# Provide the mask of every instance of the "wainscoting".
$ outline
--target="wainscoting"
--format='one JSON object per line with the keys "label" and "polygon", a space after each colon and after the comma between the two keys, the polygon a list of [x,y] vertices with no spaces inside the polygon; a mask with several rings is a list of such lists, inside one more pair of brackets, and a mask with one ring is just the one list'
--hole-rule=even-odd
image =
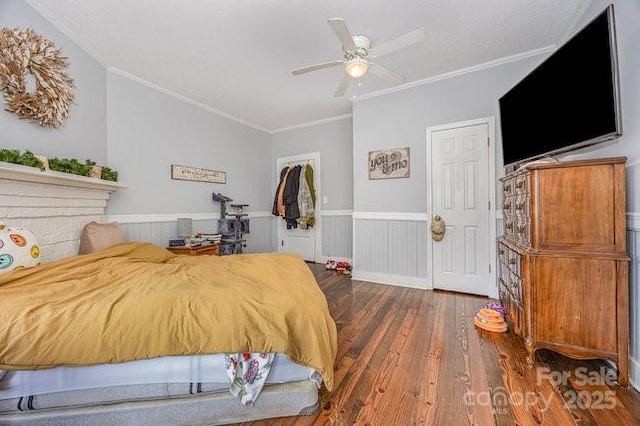
{"label": "wainscoting", "polygon": [[[193,232],[217,233],[217,224],[218,214],[185,213],[183,214],[173,214],[113,215],[108,216],[105,221],[116,221],[121,225],[130,241],[149,242],[161,246],[167,246],[169,239],[177,236],[177,218],[182,217],[188,217],[193,219]],[[322,246],[322,255],[324,259],[352,260],[352,219],[350,210],[328,210],[321,212]],[[247,242],[246,253],[275,252],[276,236],[276,217],[272,216],[270,212],[249,212],[250,226],[250,233],[245,235]]]}
{"label": "wainscoting", "polygon": [[[151,214],[135,215],[109,215],[106,220],[118,222],[124,230],[129,241],[144,242],[150,242],[162,247],[167,246],[169,239],[177,237],[177,218],[193,218],[193,232],[217,233],[217,221],[219,214],[186,213],[188,214],[165,214],[155,215]],[[250,224],[250,233],[242,235],[247,239],[246,253],[271,252],[273,244],[272,217],[270,212],[249,212]]]}
{"label": "wainscoting", "polygon": [[419,213],[385,213],[353,212],[353,260],[354,264],[353,279],[409,287],[426,289],[428,285],[427,250],[428,246],[428,215]]}
{"label": "wainscoting", "polygon": [[353,229],[352,212],[349,210],[329,210],[321,212],[322,252],[323,261],[330,259],[337,260],[342,260],[351,262],[353,256],[352,251],[352,243]]}

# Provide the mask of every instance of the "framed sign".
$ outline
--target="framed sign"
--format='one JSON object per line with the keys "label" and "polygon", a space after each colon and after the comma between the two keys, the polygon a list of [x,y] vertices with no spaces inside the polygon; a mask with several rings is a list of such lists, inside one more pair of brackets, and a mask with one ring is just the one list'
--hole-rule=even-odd
{"label": "framed sign", "polygon": [[178,180],[196,181],[214,183],[219,183],[226,184],[226,172],[200,168],[177,165],[171,165],[171,178]]}
{"label": "framed sign", "polygon": [[369,179],[407,178],[410,176],[410,147],[400,148],[386,150],[370,151],[368,154],[368,173]]}

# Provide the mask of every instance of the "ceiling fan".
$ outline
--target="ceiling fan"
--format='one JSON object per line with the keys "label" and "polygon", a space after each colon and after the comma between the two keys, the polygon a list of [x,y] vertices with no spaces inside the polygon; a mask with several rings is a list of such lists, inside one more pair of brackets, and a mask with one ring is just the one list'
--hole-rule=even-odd
{"label": "ceiling fan", "polygon": [[425,39],[425,32],[420,28],[415,29],[391,40],[372,46],[369,38],[363,35],[352,35],[343,18],[332,18],[327,21],[342,45],[344,60],[338,60],[293,70],[292,75],[299,75],[309,72],[341,65],[345,65],[345,74],[336,91],[334,97],[340,97],[344,95],[352,79],[357,79],[363,76],[368,72],[395,85],[402,83],[407,79],[402,75],[374,62],[376,58],[419,42]]}

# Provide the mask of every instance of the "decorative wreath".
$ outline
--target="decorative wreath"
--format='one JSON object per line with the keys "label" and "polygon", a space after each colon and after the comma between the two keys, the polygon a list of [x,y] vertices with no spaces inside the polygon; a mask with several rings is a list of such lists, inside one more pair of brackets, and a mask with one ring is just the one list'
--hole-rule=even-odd
{"label": "decorative wreath", "polygon": [[[5,104],[5,110],[15,113],[20,117],[36,122],[43,126],[56,128],[60,127],[69,115],[69,107],[74,99],[74,80],[67,75],[66,71],[69,65],[69,59],[64,57],[51,41],[35,33],[32,29],[5,28],[0,31],[0,89],[3,93]],[[35,78],[36,92],[27,92],[26,80],[27,72]]]}

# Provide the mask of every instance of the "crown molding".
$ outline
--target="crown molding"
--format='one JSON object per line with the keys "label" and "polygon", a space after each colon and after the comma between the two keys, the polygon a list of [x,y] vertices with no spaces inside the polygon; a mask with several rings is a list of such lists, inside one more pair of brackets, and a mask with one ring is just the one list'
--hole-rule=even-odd
{"label": "crown molding", "polygon": [[532,57],[549,53],[555,51],[557,45],[549,45],[544,47],[524,52],[468,67],[419,80],[358,96],[351,103],[356,103],[365,100],[393,93],[407,90],[416,87],[455,77],[488,69],[509,63],[518,61]]}
{"label": "crown molding", "polygon": [[286,127],[278,129],[271,131],[272,134],[274,134],[296,129],[298,129],[323,124],[329,123],[346,119],[352,117],[352,113],[350,113],[319,120]]}
{"label": "crown molding", "polygon": [[194,100],[186,96],[177,93],[137,76],[115,67],[108,67],[107,71],[118,75],[148,87],[164,94],[215,114],[222,117],[263,132],[270,134],[273,133],[267,129],[224,112],[220,111],[202,103]]}

